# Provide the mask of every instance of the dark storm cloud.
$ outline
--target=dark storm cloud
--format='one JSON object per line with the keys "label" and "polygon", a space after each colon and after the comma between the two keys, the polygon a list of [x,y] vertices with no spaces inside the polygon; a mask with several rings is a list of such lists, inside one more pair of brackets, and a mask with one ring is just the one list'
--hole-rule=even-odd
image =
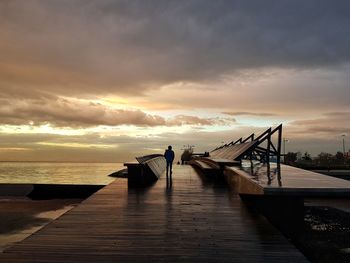
{"label": "dark storm cloud", "polygon": [[331,113],[326,113],[322,116],[318,118],[310,119],[299,120],[289,123],[289,133],[294,135],[308,137],[312,138],[312,137],[335,138],[340,136],[343,134],[350,134],[350,123],[349,119],[350,115],[350,112],[329,112]]}
{"label": "dark storm cloud", "polygon": [[0,2],[0,29],[1,33],[0,52],[0,83],[3,88],[14,87],[49,90],[62,93],[78,93],[82,91],[96,94],[109,93],[140,94],[146,89],[180,80],[199,81],[206,81],[240,69],[270,67],[314,68],[331,66],[349,62],[350,56],[348,49],[350,42],[350,5],[348,1],[236,1],[189,0],[185,1],[84,1],[13,1]]}

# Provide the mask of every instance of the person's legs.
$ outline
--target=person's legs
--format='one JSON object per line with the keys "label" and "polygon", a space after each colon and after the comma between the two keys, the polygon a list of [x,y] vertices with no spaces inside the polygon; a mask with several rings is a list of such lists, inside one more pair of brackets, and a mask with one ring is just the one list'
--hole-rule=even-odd
{"label": "person's legs", "polygon": [[170,173],[170,183],[172,183],[172,162],[169,163]]}
{"label": "person's legs", "polygon": [[168,161],[167,163],[166,161],[166,175],[168,178],[169,170],[169,166],[170,166]]}

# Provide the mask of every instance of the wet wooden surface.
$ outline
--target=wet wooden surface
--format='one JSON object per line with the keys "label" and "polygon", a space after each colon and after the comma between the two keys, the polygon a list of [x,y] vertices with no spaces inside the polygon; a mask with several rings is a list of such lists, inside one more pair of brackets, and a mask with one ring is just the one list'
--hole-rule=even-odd
{"label": "wet wooden surface", "polygon": [[286,165],[281,165],[280,175],[280,180],[279,180],[276,166],[271,166],[270,173],[271,182],[268,179],[266,166],[256,166],[252,171],[250,168],[230,167],[226,167],[225,174],[234,176],[235,175],[240,176],[240,179],[238,193],[245,194],[270,195],[300,196],[305,197],[319,196],[323,197],[338,196],[350,197],[350,181],[298,168]]}
{"label": "wet wooden surface", "polygon": [[200,177],[192,167],[175,165],[171,187],[167,187],[165,176],[161,177],[157,183],[146,189],[128,189],[126,179],[118,179],[95,194],[81,204],[22,242],[6,250],[0,257],[0,262],[302,262],[306,261],[303,255],[291,244],[270,224],[261,216],[247,209],[238,196],[230,193],[227,187],[207,182]]}
{"label": "wet wooden surface", "polygon": [[233,145],[221,148],[210,152],[210,156],[213,158],[219,159],[221,158],[227,160],[239,160],[239,158],[237,158],[246,152],[248,152],[257,142],[255,141],[250,141],[252,142],[247,142]]}

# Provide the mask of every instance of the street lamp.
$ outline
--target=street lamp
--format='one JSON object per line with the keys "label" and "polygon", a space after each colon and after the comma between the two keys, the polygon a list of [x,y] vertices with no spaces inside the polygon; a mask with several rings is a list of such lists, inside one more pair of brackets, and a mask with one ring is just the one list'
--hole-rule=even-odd
{"label": "street lamp", "polygon": [[345,140],[346,134],[342,134],[341,137],[342,137],[343,149],[343,153],[344,165],[346,161],[345,162],[346,158],[345,160]]}
{"label": "street lamp", "polygon": [[283,159],[285,164],[286,162],[286,152],[285,154],[286,143],[289,142],[289,139],[285,138],[283,138],[283,154],[284,158]]}

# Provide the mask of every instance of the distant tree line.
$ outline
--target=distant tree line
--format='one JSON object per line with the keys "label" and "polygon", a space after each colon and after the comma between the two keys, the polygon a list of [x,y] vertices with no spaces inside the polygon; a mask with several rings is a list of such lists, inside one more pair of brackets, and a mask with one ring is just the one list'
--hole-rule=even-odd
{"label": "distant tree line", "polygon": [[[321,152],[316,158],[311,158],[311,156],[307,151],[300,157],[300,153],[292,152],[288,152],[285,156],[284,160],[286,164],[306,169],[328,169],[326,170],[335,169],[350,169],[350,159],[348,156],[344,156],[343,152],[338,152],[334,155],[326,152]],[[299,159],[298,157],[299,154]]]}

